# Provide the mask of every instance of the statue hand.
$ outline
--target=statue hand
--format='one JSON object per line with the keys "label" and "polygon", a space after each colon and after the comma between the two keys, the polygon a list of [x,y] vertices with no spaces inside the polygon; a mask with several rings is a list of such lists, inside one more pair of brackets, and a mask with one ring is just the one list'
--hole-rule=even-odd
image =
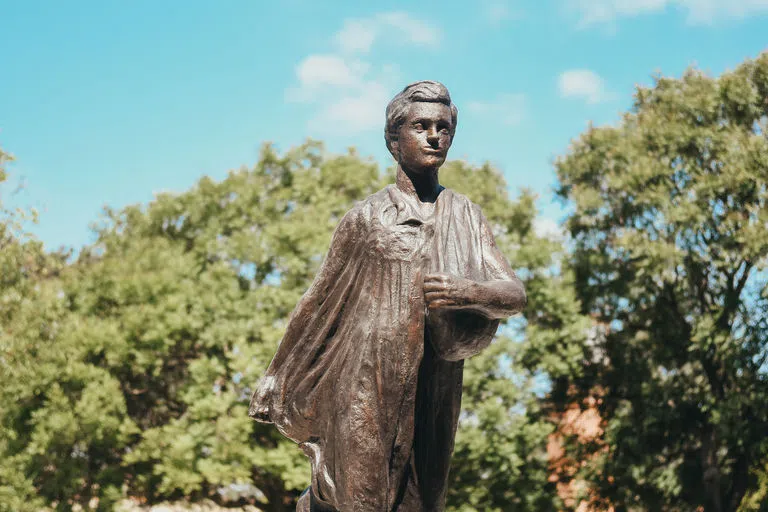
{"label": "statue hand", "polygon": [[478,305],[478,283],[468,279],[448,274],[438,273],[425,275],[423,291],[424,290],[426,302],[429,309],[445,308],[452,309],[470,308]]}

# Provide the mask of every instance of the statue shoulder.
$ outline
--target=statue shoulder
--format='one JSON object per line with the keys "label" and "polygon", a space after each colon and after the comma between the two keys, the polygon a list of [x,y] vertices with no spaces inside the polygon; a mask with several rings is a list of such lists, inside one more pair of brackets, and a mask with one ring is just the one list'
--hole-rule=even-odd
{"label": "statue shoulder", "polygon": [[451,202],[455,209],[456,207],[465,209],[476,215],[478,214],[482,215],[482,208],[465,195],[452,189],[446,188],[440,194],[449,194]]}
{"label": "statue shoulder", "polygon": [[372,221],[378,212],[387,205],[391,203],[390,195],[388,189],[390,187],[386,187],[357,202],[345,213],[339,224],[339,228],[352,229],[359,231],[366,231],[371,225]]}

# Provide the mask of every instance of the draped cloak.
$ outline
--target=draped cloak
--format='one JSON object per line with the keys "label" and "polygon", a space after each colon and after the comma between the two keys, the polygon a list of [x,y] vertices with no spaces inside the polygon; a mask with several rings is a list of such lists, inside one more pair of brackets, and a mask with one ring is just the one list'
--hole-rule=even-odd
{"label": "draped cloak", "polygon": [[425,274],[439,272],[481,281],[517,279],[496,243],[480,208],[463,195],[444,188],[438,196],[433,214],[425,219],[413,199],[391,184],[355,205],[342,219],[334,232],[328,253],[314,281],[290,317],[285,334],[266,373],[252,397],[249,415],[258,421],[274,423],[281,433],[299,444],[311,460],[312,474],[311,491],[316,502],[332,510],[349,511],[443,511],[449,466],[460,409],[464,359],[476,354],[489,345],[500,323],[470,310],[426,310],[422,284]]}

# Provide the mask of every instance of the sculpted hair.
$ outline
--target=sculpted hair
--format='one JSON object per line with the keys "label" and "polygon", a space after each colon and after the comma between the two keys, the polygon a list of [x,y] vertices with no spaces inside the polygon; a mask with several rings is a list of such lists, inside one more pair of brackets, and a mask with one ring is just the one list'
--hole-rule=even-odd
{"label": "sculpted hair", "polygon": [[452,116],[451,137],[453,138],[456,129],[458,109],[452,102],[448,90],[442,83],[434,81],[420,81],[408,85],[390,101],[386,109],[385,141],[388,149],[392,151],[391,144],[398,139],[398,131],[404,122],[412,102],[430,102],[441,103],[450,107]]}

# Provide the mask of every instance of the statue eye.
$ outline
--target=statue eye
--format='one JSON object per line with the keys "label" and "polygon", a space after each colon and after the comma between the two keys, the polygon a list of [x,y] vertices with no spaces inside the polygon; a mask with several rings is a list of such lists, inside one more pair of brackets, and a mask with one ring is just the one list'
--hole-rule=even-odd
{"label": "statue eye", "polygon": [[423,125],[420,123],[416,123],[412,126],[418,131],[423,131]]}

